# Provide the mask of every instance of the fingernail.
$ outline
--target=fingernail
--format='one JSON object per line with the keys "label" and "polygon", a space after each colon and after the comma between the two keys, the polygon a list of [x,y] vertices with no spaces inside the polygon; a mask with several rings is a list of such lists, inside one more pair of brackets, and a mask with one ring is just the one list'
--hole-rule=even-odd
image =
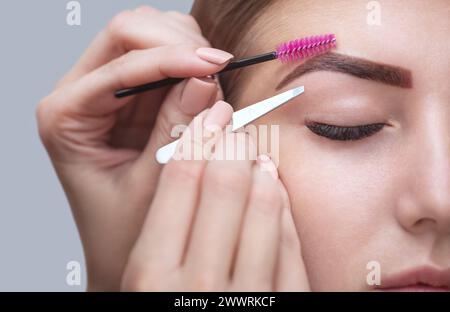
{"label": "fingernail", "polygon": [[196,51],[197,55],[204,60],[218,65],[221,65],[225,63],[234,57],[233,55],[227,52],[218,49],[202,47],[203,48],[198,48]]}
{"label": "fingernail", "polygon": [[217,80],[216,79],[216,75],[209,75],[205,76],[205,78],[210,79],[213,81]]}
{"label": "fingernail", "polygon": [[278,180],[278,172],[276,167],[274,163],[269,156],[265,154],[260,154],[257,159],[257,163],[261,171],[267,172],[276,180]]}
{"label": "fingernail", "polygon": [[218,101],[212,106],[207,115],[202,125],[208,130],[213,131],[218,128],[223,128],[230,120],[232,116],[233,110],[230,104],[223,101]]}

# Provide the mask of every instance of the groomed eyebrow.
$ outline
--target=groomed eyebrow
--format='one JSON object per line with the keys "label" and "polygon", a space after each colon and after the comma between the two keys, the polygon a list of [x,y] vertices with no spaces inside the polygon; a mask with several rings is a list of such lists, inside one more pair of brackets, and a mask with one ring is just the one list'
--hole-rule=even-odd
{"label": "groomed eyebrow", "polygon": [[318,71],[328,71],[348,74],[356,77],[382,83],[393,86],[404,88],[412,88],[412,76],[411,71],[400,67],[378,63],[363,59],[336,53],[330,52],[310,59],[296,67],[293,71],[283,78],[276,88],[277,91],[295,79],[307,73]]}

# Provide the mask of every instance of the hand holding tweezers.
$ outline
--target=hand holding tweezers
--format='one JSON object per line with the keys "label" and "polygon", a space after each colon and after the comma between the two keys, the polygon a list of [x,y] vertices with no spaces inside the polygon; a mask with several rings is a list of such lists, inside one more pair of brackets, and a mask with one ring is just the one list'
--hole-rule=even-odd
{"label": "hand holding tweezers", "polygon": [[[304,86],[300,86],[284,92],[267,99],[251,105],[233,113],[232,118],[232,131],[235,131],[250,123],[263,116],[291,100],[304,92]],[[175,152],[179,139],[158,149],[156,153],[156,160],[161,164],[165,164],[171,159]]]}

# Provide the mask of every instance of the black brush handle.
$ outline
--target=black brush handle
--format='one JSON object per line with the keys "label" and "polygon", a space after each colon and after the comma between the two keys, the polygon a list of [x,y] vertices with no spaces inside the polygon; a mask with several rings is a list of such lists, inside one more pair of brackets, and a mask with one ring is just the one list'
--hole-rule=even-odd
{"label": "black brush handle", "polygon": [[[122,89],[115,92],[115,98],[121,98],[133,95],[147,91],[170,85],[176,84],[184,80],[186,78],[167,78],[162,80],[161,80],[137,86],[129,88]],[[277,52],[270,52],[263,54],[259,55],[240,59],[229,63],[225,68],[218,72],[218,74],[221,73],[240,68],[268,61],[273,60],[277,58]]]}

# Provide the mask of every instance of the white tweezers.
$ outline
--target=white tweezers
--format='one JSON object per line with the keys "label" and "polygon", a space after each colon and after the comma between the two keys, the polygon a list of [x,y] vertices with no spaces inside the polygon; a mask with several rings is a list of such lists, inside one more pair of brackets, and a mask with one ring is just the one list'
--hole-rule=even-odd
{"label": "white tweezers", "polygon": [[[304,86],[299,86],[257,103],[253,104],[233,113],[232,118],[232,131],[235,131],[261,117],[279,107],[304,92]],[[167,163],[171,159],[175,152],[179,139],[158,149],[155,156],[158,163],[163,164]]]}

